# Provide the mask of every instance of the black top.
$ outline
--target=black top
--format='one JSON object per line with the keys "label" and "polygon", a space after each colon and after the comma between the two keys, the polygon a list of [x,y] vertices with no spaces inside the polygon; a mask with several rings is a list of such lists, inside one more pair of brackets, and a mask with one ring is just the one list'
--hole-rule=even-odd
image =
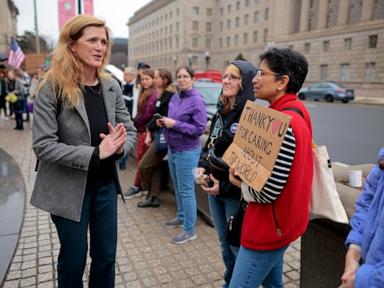
{"label": "black top", "polygon": [[[154,114],[158,113],[159,114],[163,116],[167,116],[168,114],[168,108],[170,100],[175,93],[173,93],[169,91],[164,91],[161,95],[159,99],[156,101],[154,110]],[[149,131],[153,132],[159,129],[159,128],[156,124],[156,120],[153,116],[149,122],[148,121],[147,127]]]}
{"label": "black top", "polygon": [[101,142],[100,133],[108,134],[109,132],[107,124],[108,120],[102,95],[102,87],[100,83],[95,86],[84,86],[83,90],[85,106],[89,122],[91,135],[91,146],[96,147],[95,151],[92,156],[88,173],[86,190],[94,191],[105,185],[109,184],[114,178],[116,172],[115,169],[116,169],[113,156],[103,160],[99,160],[99,149],[98,147]]}

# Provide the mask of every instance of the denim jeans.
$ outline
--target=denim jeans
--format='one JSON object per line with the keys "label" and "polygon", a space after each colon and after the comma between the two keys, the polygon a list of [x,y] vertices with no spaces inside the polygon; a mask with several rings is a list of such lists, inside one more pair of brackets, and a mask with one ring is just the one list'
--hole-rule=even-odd
{"label": "denim jeans", "polygon": [[224,276],[225,283],[223,288],[227,288],[230,282],[235,264],[236,259],[239,249],[238,247],[231,246],[226,239],[226,230],[227,222],[232,215],[236,214],[239,204],[239,199],[217,196],[209,195],[208,197],[210,212],[216,229],[218,234],[221,247],[222,256],[226,269]]}
{"label": "denim jeans", "polygon": [[187,151],[171,152],[173,151],[168,150],[168,164],[169,168],[175,191],[177,210],[176,217],[183,221],[183,230],[189,233],[195,234],[195,229],[197,214],[197,208],[195,190],[195,183],[192,171],[197,166],[201,151],[201,147],[196,149]]}
{"label": "denim jeans", "polygon": [[258,287],[262,284],[264,288],[282,288],[283,286],[282,278],[283,270],[283,261],[284,253],[288,246],[283,247],[275,250],[251,250],[241,246],[238,255],[229,288],[251,288]]}
{"label": "denim jeans", "polygon": [[111,182],[109,185],[105,185],[94,191],[86,191],[84,198],[80,222],[76,222],[59,216],[51,215],[53,221],[57,230],[60,242],[60,250],[58,258],[58,288],[65,288],[69,287],[76,288],[83,288],[83,283],[82,279],[86,261],[88,248],[87,239],[88,225],[90,234],[90,256],[92,260],[91,264],[89,280],[89,287],[94,288],[113,288],[115,285],[115,265],[117,234],[117,186],[115,182]]}

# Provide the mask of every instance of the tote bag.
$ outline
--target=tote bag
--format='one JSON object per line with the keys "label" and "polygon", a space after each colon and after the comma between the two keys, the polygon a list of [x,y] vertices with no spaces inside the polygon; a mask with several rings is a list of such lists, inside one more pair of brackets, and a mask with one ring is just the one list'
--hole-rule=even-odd
{"label": "tote bag", "polygon": [[322,218],[326,218],[339,223],[349,224],[349,220],[336,188],[336,184],[331,166],[331,162],[325,145],[317,146],[313,144],[312,153],[313,151],[314,170],[312,186],[312,194],[310,204],[310,219]]}
{"label": "tote bag", "polygon": [[166,153],[168,149],[168,147],[165,138],[164,132],[164,128],[160,128],[154,132],[155,144],[155,149],[157,153]]}

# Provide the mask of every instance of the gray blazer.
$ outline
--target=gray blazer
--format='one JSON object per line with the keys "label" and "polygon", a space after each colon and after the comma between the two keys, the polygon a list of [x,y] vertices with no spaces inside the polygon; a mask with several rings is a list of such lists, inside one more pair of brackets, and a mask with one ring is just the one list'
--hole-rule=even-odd
{"label": "gray blazer", "polygon": [[[37,158],[40,162],[31,199],[31,204],[52,214],[79,222],[80,220],[90,161],[95,148],[91,146],[90,127],[83,98],[77,108],[68,108],[63,105],[59,105],[60,111],[58,115],[57,101],[49,81],[39,92],[34,103],[33,140],[33,148]],[[123,100],[121,89],[115,80],[111,79],[101,80],[103,97],[108,120],[114,125],[123,122],[127,132],[126,142],[124,146],[124,154],[128,153],[133,149],[136,142],[136,131],[130,118]],[[122,188],[118,184],[120,194]]]}

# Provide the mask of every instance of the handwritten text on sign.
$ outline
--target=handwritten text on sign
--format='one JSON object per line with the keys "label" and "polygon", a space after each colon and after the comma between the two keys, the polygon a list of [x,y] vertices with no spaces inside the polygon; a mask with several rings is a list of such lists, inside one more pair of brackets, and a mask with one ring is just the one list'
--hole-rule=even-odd
{"label": "handwritten text on sign", "polygon": [[259,192],[271,174],[275,162],[290,121],[291,117],[285,114],[272,109],[261,106],[248,100],[241,115],[238,129],[233,142],[226,151],[223,157],[224,161],[238,172],[239,176],[245,183]]}

